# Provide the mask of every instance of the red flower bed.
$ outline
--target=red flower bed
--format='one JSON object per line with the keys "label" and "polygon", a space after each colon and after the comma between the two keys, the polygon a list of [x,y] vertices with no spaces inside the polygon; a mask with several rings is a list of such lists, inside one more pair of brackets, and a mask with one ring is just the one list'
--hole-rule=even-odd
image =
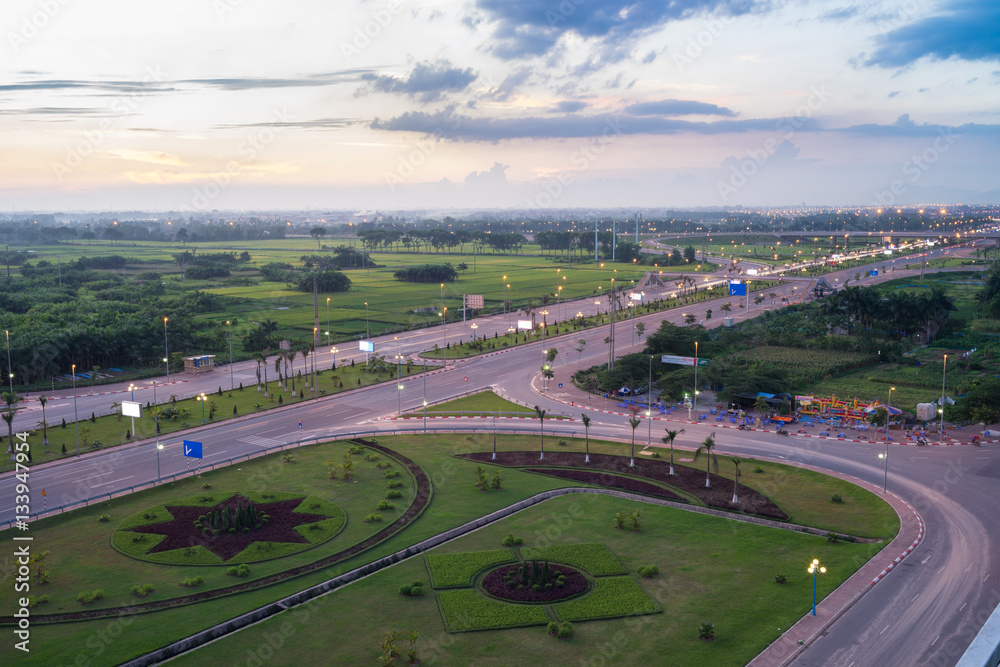
{"label": "red flower bed", "polygon": [[272,542],[309,543],[294,527],[312,523],[331,517],[317,514],[293,512],[301,503],[304,497],[289,500],[256,504],[258,514],[270,516],[267,525],[259,524],[246,532],[221,532],[217,535],[206,535],[194,526],[200,516],[209,514],[215,509],[232,510],[239,503],[245,505],[250,501],[239,493],[211,507],[187,506],[165,506],[174,519],[170,521],[132,528],[132,532],[167,536],[147,553],[154,553],[201,545],[226,562],[255,542]]}
{"label": "red flower bed", "polygon": [[624,491],[682,502],[686,502],[683,498],[664,488],[650,483],[605,472],[562,469],[526,468],[524,471],[611,488],[619,489]]}
{"label": "red flower bed", "polygon": [[526,587],[522,590],[508,587],[504,580],[504,576],[510,571],[517,577],[517,571],[524,563],[512,565],[507,564],[487,574],[482,581],[481,587],[488,593],[494,597],[514,602],[529,603],[545,603],[563,600],[580,594],[586,591],[589,585],[586,577],[578,571],[565,565],[553,563],[549,564],[553,571],[559,571],[567,577],[563,588],[557,588],[553,585],[552,590],[533,591],[530,587]]}
{"label": "red flower bed", "polygon": [[705,488],[705,471],[679,465],[674,466],[675,476],[669,476],[669,463],[661,460],[636,459],[636,467],[629,467],[629,457],[595,454],[590,455],[591,463],[584,463],[584,453],[570,452],[547,452],[544,460],[539,460],[539,453],[534,451],[518,451],[514,452],[497,452],[497,460],[493,461],[491,452],[465,454],[460,457],[472,461],[510,467],[567,467],[593,469],[644,477],[663,483],[694,496],[710,507],[747,513],[784,521],[788,520],[788,515],[763,494],[741,484],[738,490],[739,503],[731,504],[733,481],[712,473],[712,487]]}

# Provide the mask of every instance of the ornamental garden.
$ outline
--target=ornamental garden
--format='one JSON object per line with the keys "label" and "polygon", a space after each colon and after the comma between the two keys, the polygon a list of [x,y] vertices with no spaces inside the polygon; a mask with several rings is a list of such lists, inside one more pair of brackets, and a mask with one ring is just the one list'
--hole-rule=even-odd
{"label": "ornamental garden", "polygon": [[[728,458],[721,457],[718,472],[678,447],[671,476],[665,456],[638,456],[635,468],[629,467],[629,444],[568,439],[547,445],[545,461],[538,460],[538,436],[497,435],[497,460],[492,460],[493,435],[439,434],[324,443],[258,459],[34,523],[32,653],[17,664],[62,665],[86,660],[90,665],[115,665],[376,561],[420,542],[543,493],[571,488],[604,490],[614,495],[570,492],[540,501],[394,564],[373,568],[362,578],[175,658],[178,664],[321,664],[335,652],[337,664],[519,664],[542,658],[584,664],[744,664],[810,609],[812,584],[803,564],[818,557],[828,568],[818,587],[821,599],[885,546],[898,530],[898,517],[881,499],[842,480],[768,461],[742,460],[740,476]],[[15,608],[13,585],[0,590],[2,608]],[[14,659],[11,647],[1,647],[0,660]],[[684,508],[715,510],[715,514],[694,513]]]}

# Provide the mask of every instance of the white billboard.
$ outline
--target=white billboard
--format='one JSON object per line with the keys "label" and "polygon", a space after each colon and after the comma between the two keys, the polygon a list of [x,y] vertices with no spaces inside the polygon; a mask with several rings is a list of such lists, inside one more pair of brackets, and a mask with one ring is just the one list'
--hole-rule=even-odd
{"label": "white billboard", "polygon": [[367,352],[371,353],[374,352],[374,343],[370,341],[359,341],[359,350],[363,352]]}
{"label": "white billboard", "polygon": [[518,320],[517,327],[520,330],[531,330],[533,329],[531,320]]}
{"label": "white billboard", "polygon": [[127,401],[121,401],[121,407],[123,416],[130,417],[141,417],[141,405],[139,402]]}
{"label": "white billboard", "polygon": [[747,269],[746,272],[748,275],[752,275],[755,276],[759,274],[758,269],[750,268],[752,269]]}

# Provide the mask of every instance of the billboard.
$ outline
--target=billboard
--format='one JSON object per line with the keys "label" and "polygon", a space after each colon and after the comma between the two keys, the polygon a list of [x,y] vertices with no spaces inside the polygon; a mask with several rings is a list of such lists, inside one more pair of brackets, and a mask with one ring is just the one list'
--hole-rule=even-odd
{"label": "billboard", "polygon": [[759,273],[758,269],[752,268],[746,270],[747,275],[751,275],[755,276]]}
{"label": "billboard", "polygon": [[123,416],[130,417],[141,417],[141,405],[139,402],[127,401],[122,401],[121,404],[122,412]]}
{"label": "billboard", "polygon": [[370,353],[374,352],[374,343],[370,341],[359,341],[359,351],[366,352]]}
{"label": "billboard", "polygon": [[480,309],[484,308],[484,295],[465,295],[465,308]]}
{"label": "billboard", "polygon": [[517,325],[518,330],[533,330],[532,322],[529,320],[518,320]]}
{"label": "billboard", "polygon": [[637,301],[641,302],[643,298],[643,296],[641,293],[633,292],[629,294],[629,299],[633,301]]}
{"label": "billboard", "polygon": [[[696,358],[692,357],[685,357],[673,355],[662,355],[661,360],[662,363],[666,363],[691,366],[695,365]],[[697,358],[697,366],[703,366],[708,365],[709,359]]]}

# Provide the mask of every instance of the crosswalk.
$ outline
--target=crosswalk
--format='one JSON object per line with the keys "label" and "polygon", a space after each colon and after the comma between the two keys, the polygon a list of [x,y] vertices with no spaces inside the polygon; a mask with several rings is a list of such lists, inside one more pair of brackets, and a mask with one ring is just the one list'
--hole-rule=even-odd
{"label": "crosswalk", "polygon": [[260,436],[252,435],[248,435],[237,439],[242,442],[266,448],[270,448],[286,444],[284,442],[277,440]]}

